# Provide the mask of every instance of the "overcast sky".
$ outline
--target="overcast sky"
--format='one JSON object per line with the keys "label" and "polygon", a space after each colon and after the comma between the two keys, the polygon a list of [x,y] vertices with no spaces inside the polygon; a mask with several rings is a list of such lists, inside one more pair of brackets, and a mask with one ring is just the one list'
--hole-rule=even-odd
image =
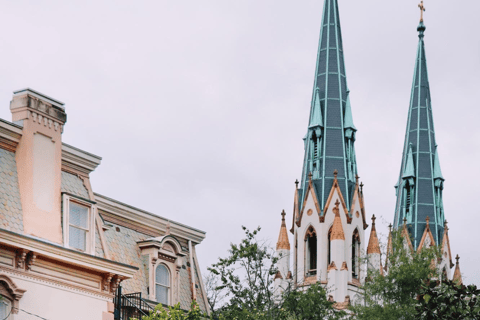
{"label": "overcast sky", "polygon": [[[236,242],[242,238],[241,224],[251,228],[262,226],[263,237],[276,244],[283,208],[291,221],[295,178],[300,180],[303,156],[303,137],[306,133],[323,5],[323,0],[256,0],[58,1],[2,1],[0,12],[0,118],[11,120],[9,105],[13,90],[30,87],[66,103],[68,119],[63,136],[64,142],[103,157],[102,165],[91,175],[93,191],[208,232],[198,250],[202,272],[227,251],[230,242]],[[373,213],[379,217],[378,230],[385,234],[394,214],[395,200],[394,186],[398,177],[418,39],[416,29],[419,19],[418,0],[387,1],[381,0],[339,0],[348,81],[355,125],[358,129],[356,147],[359,175],[363,180],[368,221]],[[480,80],[479,1],[425,0],[426,44],[436,135],[445,183],[444,200],[446,217],[449,222],[452,255],[459,253],[464,282],[480,284],[480,209],[478,205],[480,190],[480,157],[479,96]]]}

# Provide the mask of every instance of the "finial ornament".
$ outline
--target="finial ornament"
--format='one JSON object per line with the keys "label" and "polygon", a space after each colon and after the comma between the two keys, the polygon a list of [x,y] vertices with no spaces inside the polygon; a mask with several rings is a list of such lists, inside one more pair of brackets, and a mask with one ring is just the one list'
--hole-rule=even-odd
{"label": "finial ornament", "polygon": [[334,175],[335,179],[337,179],[338,171],[336,168],[334,171]]}
{"label": "finial ornament", "polygon": [[390,232],[391,232],[392,228],[393,227],[391,223],[390,223],[388,227]]}
{"label": "finial ornament", "polygon": [[298,190],[298,186],[299,182],[297,178],[295,182],[297,188]]}
{"label": "finial ornament", "polygon": [[309,181],[311,181],[313,176],[312,172],[310,172],[308,176],[309,176]]}
{"label": "finial ornament", "polygon": [[375,225],[375,222],[376,218],[374,214],[372,217],[372,225]]}
{"label": "finial ornament", "polygon": [[459,259],[460,259],[459,255],[457,253],[455,260],[456,258],[456,263],[458,264],[459,263]]}
{"label": "finial ornament", "polygon": [[426,224],[429,225],[430,221],[430,219],[428,215],[426,218]]}
{"label": "finial ornament", "polygon": [[423,19],[423,14],[426,10],[422,0],[421,2],[422,3],[417,6],[420,8],[421,13],[421,17],[420,22],[421,22],[425,21]]}
{"label": "finial ornament", "polygon": [[403,220],[405,226],[406,222],[407,224],[407,219],[405,216]]}
{"label": "finial ornament", "polygon": [[281,212],[282,217],[282,221],[285,221],[285,214],[286,216],[285,210],[282,210],[282,214]]}

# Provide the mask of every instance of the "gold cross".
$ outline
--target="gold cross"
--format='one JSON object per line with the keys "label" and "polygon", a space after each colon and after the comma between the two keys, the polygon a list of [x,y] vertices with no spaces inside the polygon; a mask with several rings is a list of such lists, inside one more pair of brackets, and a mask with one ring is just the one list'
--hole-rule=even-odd
{"label": "gold cross", "polygon": [[423,22],[423,12],[427,11],[426,10],[425,7],[423,3],[423,1],[420,2],[422,3],[417,6],[420,8],[421,12],[421,17],[420,22]]}

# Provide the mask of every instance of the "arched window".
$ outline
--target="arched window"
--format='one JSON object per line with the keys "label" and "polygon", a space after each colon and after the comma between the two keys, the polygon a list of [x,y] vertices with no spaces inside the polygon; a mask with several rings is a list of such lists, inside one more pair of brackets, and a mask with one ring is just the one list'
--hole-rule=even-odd
{"label": "arched window", "polygon": [[0,295],[0,319],[6,319],[6,320],[10,319],[10,315],[12,310],[12,305],[10,299],[2,295]]}
{"label": "arched window", "polygon": [[317,236],[315,230],[312,226],[310,226],[307,231],[305,236],[306,248],[306,271],[307,275],[315,275],[317,270]]}
{"label": "arched window", "polygon": [[156,269],[155,285],[155,289],[156,297],[157,302],[167,305],[169,304],[170,281],[170,273],[166,266],[160,263]]}
{"label": "arched window", "polygon": [[352,267],[352,278],[357,279],[358,279],[359,275],[359,268],[360,248],[360,240],[359,233],[357,229],[356,228],[352,236],[352,259],[351,263]]}
{"label": "arched window", "polygon": [[331,238],[332,230],[333,226],[329,229],[328,236],[328,240],[327,255],[328,253],[327,260],[329,266],[331,263]]}

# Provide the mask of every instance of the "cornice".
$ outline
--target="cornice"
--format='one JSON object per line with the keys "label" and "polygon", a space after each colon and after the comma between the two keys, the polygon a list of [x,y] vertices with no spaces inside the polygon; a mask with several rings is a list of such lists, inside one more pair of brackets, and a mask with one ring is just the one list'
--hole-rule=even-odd
{"label": "cornice", "polygon": [[12,152],[15,152],[17,146],[21,138],[22,134],[22,127],[13,123],[7,121],[0,118],[0,148],[2,148]]}
{"label": "cornice", "polygon": [[57,260],[83,268],[97,271],[103,273],[112,273],[127,278],[132,278],[135,272],[140,270],[136,267],[106,259],[83,253],[70,249],[61,246],[56,244],[47,242],[27,236],[2,229],[0,229],[0,243],[13,247],[19,248],[34,252],[38,255],[52,259]]}
{"label": "cornice", "polygon": [[88,175],[93,171],[100,165],[102,158],[93,154],[87,152],[69,145],[65,143],[62,143],[62,166],[71,169],[75,171],[79,171],[87,175]]}
{"label": "cornice", "polygon": [[[170,225],[170,234],[176,237],[191,241],[199,245],[205,238],[206,232],[193,228],[157,215],[134,207],[96,193],[94,193],[98,209],[107,213],[115,216],[122,220],[131,223],[133,227],[137,226],[139,228],[148,229],[159,234],[165,234],[167,230],[167,226]],[[103,217],[108,221],[109,217]]]}

